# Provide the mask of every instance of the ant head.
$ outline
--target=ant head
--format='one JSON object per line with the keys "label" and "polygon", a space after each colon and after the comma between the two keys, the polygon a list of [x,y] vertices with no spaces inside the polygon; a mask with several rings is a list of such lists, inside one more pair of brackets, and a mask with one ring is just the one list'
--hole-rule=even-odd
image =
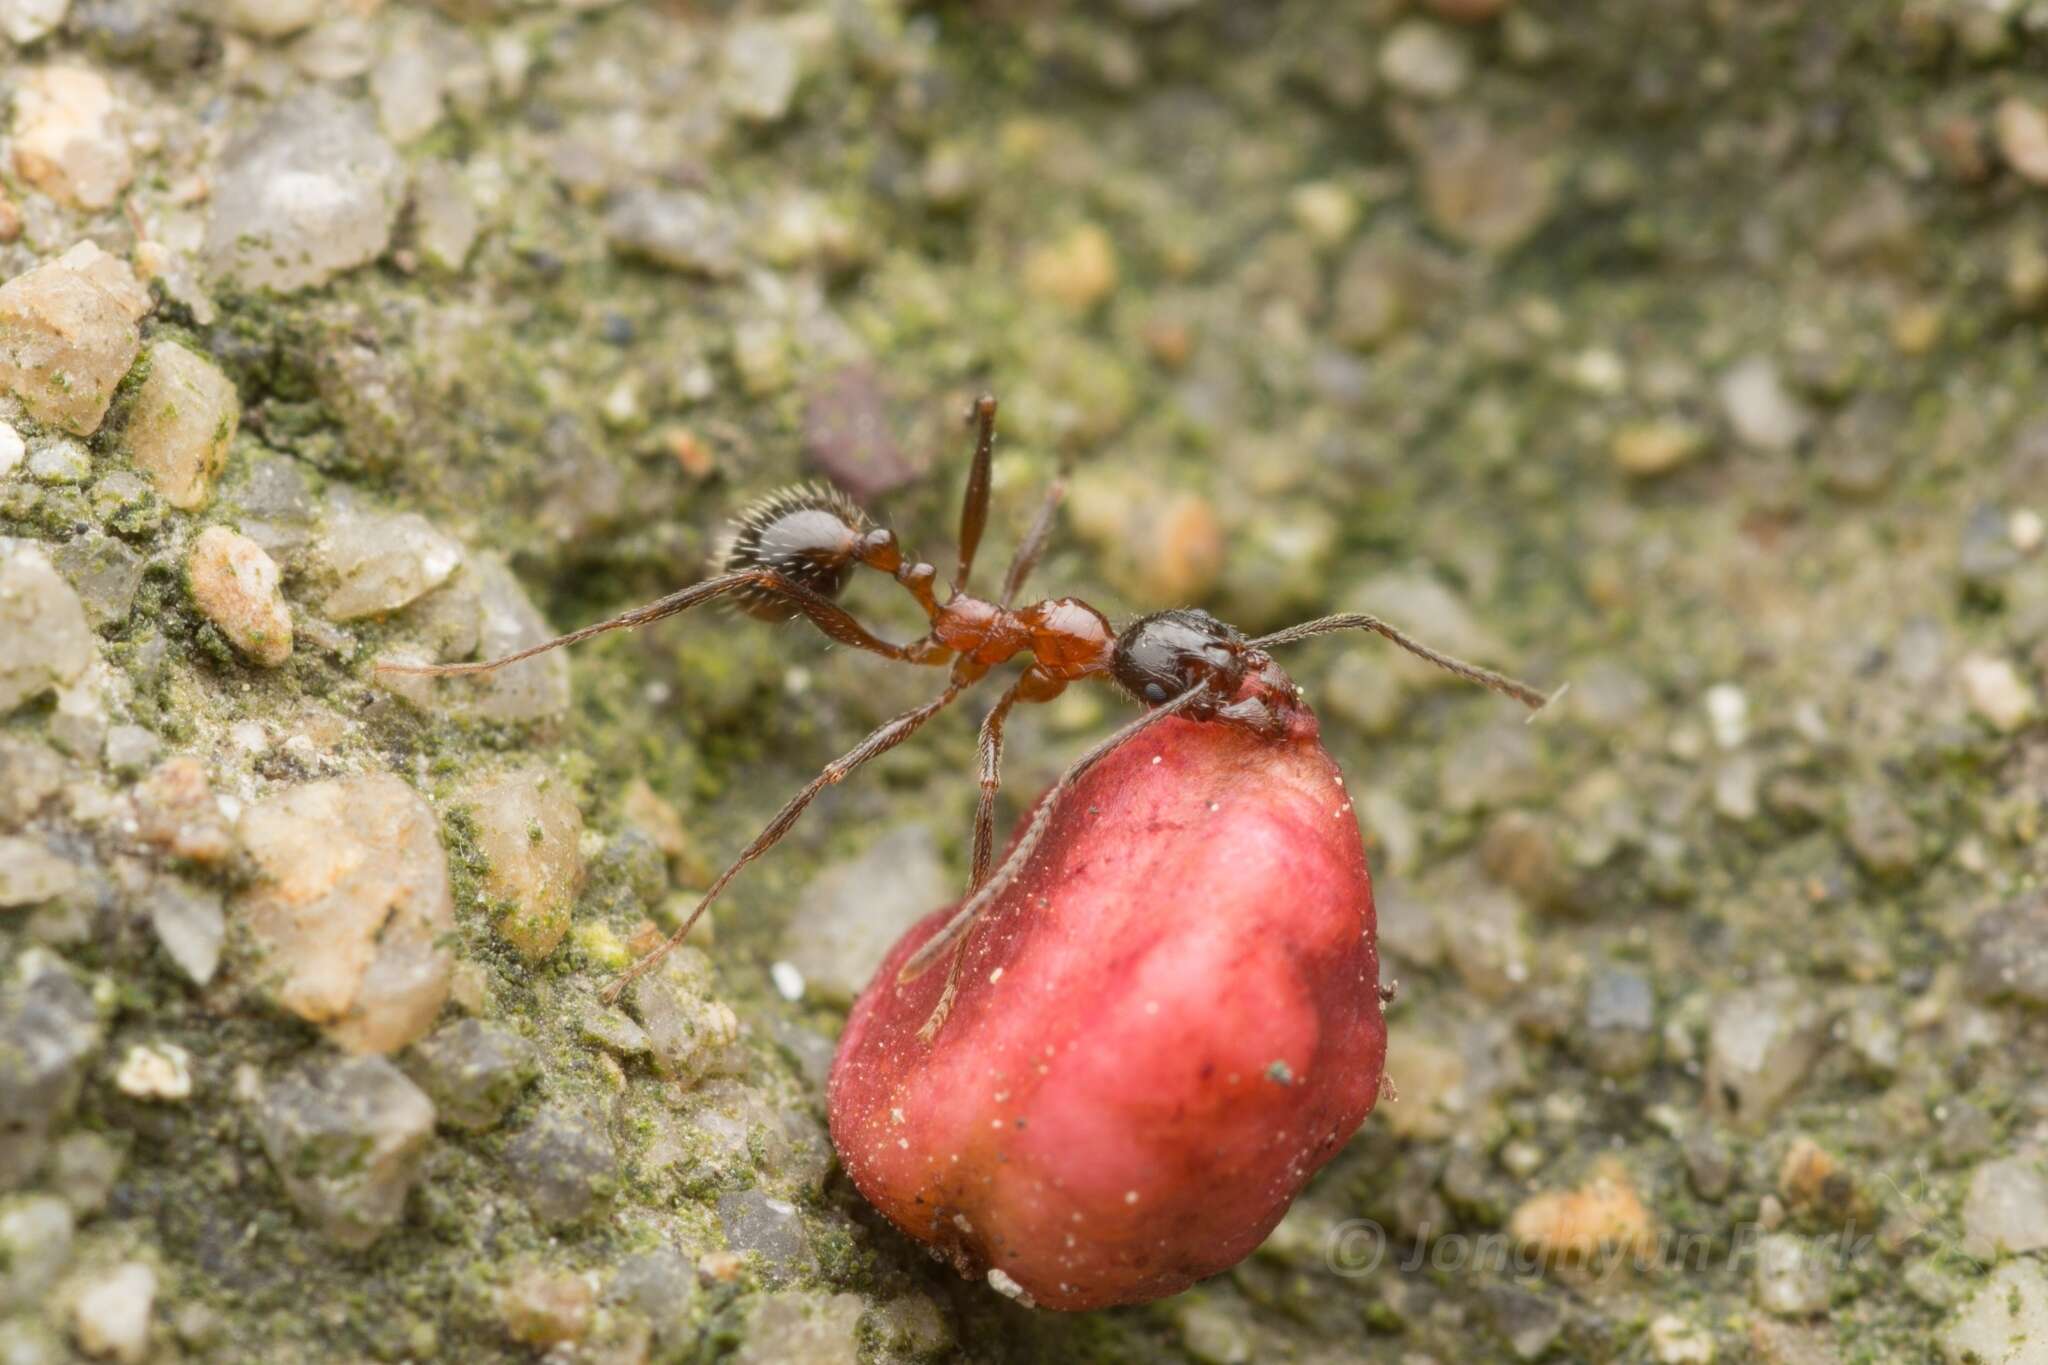
{"label": "ant head", "polygon": [[[835,599],[843,592],[861,556],[876,536],[889,536],[888,532],[875,530],[866,515],[841,492],[824,484],[807,484],[779,490],[750,505],[730,524],[715,553],[720,573],[759,568],[773,569],[823,597]],[[785,599],[754,588],[735,593],[734,604],[749,615],[766,621],[794,618],[798,610]]]}
{"label": "ant head", "polygon": [[1148,706],[1158,706],[1196,686],[1206,684],[1211,694],[1224,701],[1237,695],[1250,663],[1246,638],[1234,628],[1199,609],[1180,609],[1151,614],[1135,621],[1120,634],[1114,648],[1111,667],[1114,680],[1135,699]]}
{"label": "ant head", "polygon": [[1184,711],[1188,719],[1223,722],[1272,738],[1313,737],[1317,729],[1314,714],[1301,704],[1298,687],[1264,650],[1233,627],[1198,609],[1181,609],[1144,616],[1122,631],[1113,650],[1111,669],[1115,681],[1143,705],[1157,707],[1199,685],[1208,693]]}

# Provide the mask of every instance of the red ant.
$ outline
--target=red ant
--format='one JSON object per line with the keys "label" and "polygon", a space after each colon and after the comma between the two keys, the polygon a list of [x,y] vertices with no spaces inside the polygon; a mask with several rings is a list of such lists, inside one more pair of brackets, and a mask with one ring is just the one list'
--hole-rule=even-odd
{"label": "red ant", "polygon": [[[1301,711],[1298,687],[1267,653],[1273,647],[1345,629],[1371,631],[1438,666],[1537,709],[1549,699],[1521,682],[1431,649],[1373,615],[1328,615],[1254,639],[1199,609],[1168,610],[1143,616],[1118,633],[1095,607],[1071,596],[1012,606],[1047,547],[1065,480],[1054,480],[1009,567],[998,601],[970,594],[971,571],[987,520],[997,402],[983,395],[971,413],[977,436],[961,512],[957,569],[945,602],[934,595],[935,566],[905,555],[892,531],[876,525],[838,490],[814,485],[783,490],[753,504],[734,522],[721,548],[719,575],[625,613],[497,659],[445,665],[378,664],[379,671],[443,676],[484,673],[611,630],[639,627],[722,597],[760,620],[782,621],[804,616],[832,640],[904,663],[951,666],[948,684],[937,697],[884,723],[791,798],[746,849],[716,878],[680,927],[602,992],[607,1004],[678,944],[742,868],[780,841],[820,792],[901,743],[999,665],[1025,654],[1031,662],[995,703],[979,729],[979,784],[969,895],[950,921],[905,964],[898,980],[912,980],[953,949],[948,985],[923,1033],[933,1037],[949,1010],[961,949],[977,917],[1029,861],[1057,802],[1091,766],[1150,725],[1175,715],[1238,726],[1275,738],[1285,735]],[[991,870],[1004,724],[1014,705],[1051,701],[1073,682],[1098,678],[1112,682],[1147,710],[1075,759],[1059,778],[1001,867]],[[890,575],[914,597],[930,623],[926,636],[904,646],[879,639],[836,602],[858,565]]]}

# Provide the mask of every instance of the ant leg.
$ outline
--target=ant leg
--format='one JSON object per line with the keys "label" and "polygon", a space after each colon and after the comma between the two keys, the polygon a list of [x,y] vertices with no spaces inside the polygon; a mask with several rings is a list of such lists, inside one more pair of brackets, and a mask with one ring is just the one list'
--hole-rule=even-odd
{"label": "ant leg", "polygon": [[872,636],[846,609],[772,569],[750,569],[714,577],[614,617],[492,660],[450,664],[407,664],[379,661],[376,672],[441,676],[472,675],[486,673],[610,631],[640,627],[744,589],[758,588],[784,595],[824,634],[838,642],[897,660],[926,663],[921,645],[899,646]]}
{"label": "ant leg", "polygon": [[1051,814],[1067,791],[1098,762],[1145,729],[1163,719],[1179,713],[1208,696],[1206,686],[1197,686],[1131,721],[1077,758],[1064,772],[1034,810],[1030,822],[1002,864],[935,935],[920,946],[898,972],[897,984],[905,984],[923,974],[959,939],[993,900],[1028,864],[1049,825]]}
{"label": "ant leg", "polygon": [[1053,530],[1057,512],[1065,497],[1067,469],[1063,463],[1061,471],[1048,487],[1039,508],[1024,538],[1019,544],[1007,573],[1000,605],[1007,608],[1013,604],[1024,583],[1039,561],[1048,545]]}
{"label": "ant leg", "polygon": [[958,566],[953,586],[956,593],[966,591],[980,540],[985,529],[989,509],[992,455],[997,402],[993,395],[984,394],[977,401],[971,415],[977,429],[977,438],[961,512],[958,552]]}
{"label": "ant leg", "polygon": [[[984,720],[979,735],[979,797],[976,814],[969,896],[978,891],[988,877],[993,854],[995,800],[1000,789],[1004,723],[1011,708],[1019,701],[1046,702],[1059,695],[1066,687],[1065,681],[1045,673],[1034,665],[1007,690]],[[939,1000],[918,1035],[929,1043],[946,1020],[957,992],[958,978],[972,926],[956,940],[949,960],[946,981]]]}
{"label": "ant leg", "polygon": [[1376,633],[1400,647],[1452,673],[1521,702],[1533,710],[1540,709],[1552,699],[1533,686],[1432,649],[1378,618],[1364,614],[1341,614],[1320,618],[1250,641],[1251,648],[1265,649],[1340,630],[1361,629]]}
{"label": "ant leg", "polygon": [[959,696],[967,684],[955,681],[936,699],[885,722],[847,753],[829,763],[820,774],[789,800],[754,840],[711,885],[687,918],[664,943],[647,953],[601,993],[606,1004],[614,1003],[626,986],[653,967],[680,942],[717,897],[745,866],[769,850],[791,829],[811,802],[827,787],[839,783],[869,761],[902,743]]}

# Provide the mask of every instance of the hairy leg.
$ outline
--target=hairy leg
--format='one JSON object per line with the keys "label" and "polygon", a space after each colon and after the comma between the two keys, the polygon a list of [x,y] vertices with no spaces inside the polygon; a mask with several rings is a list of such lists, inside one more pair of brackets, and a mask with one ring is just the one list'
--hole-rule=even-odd
{"label": "hairy leg", "polygon": [[826,766],[820,774],[789,800],[754,840],[708,888],[688,917],[663,944],[649,952],[603,991],[604,1002],[612,1004],[631,982],[648,971],[681,941],[731,881],[748,864],[767,852],[792,828],[812,801],[827,787],[839,783],[869,761],[902,743],[959,696],[966,684],[956,681],[932,701],[899,715],[877,728],[855,747]]}
{"label": "hairy leg", "polygon": [[821,632],[837,642],[901,661],[926,662],[929,652],[921,641],[906,647],[883,641],[869,632],[844,608],[771,569],[750,569],[714,577],[614,617],[492,660],[449,664],[410,664],[381,661],[375,666],[378,672],[451,677],[486,673],[607,632],[646,625],[744,589],[764,589],[787,597]]}
{"label": "hairy leg", "polygon": [[[971,878],[968,893],[971,898],[988,878],[993,854],[995,802],[1000,789],[1004,725],[1011,708],[1020,701],[1045,702],[1061,694],[1066,683],[1033,667],[1006,691],[982,723],[978,742],[979,792],[974,831]],[[943,1025],[957,992],[959,971],[970,934],[964,931],[955,942],[948,964],[947,978],[939,1001],[920,1030],[920,1038],[929,1043]]]}
{"label": "hairy leg", "polygon": [[979,543],[985,529],[989,509],[992,457],[997,401],[993,395],[984,394],[977,400],[972,415],[977,431],[976,447],[972,459],[968,483],[963,498],[958,544],[958,565],[953,587],[959,593],[967,590]]}

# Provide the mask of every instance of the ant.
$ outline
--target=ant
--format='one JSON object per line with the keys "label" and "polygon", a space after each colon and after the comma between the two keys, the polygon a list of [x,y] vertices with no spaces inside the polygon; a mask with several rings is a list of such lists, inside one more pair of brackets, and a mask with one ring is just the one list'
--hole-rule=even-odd
{"label": "ant", "polygon": [[[639,627],[721,598],[757,620],[806,618],[830,639],[901,663],[950,667],[947,684],[937,697],[882,724],[797,793],[710,886],[676,931],[604,990],[607,1004],[678,944],[740,871],[779,842],[822,791],[903,742],[996,668],[1022,655],[1030,661],[988,712],[979,732],[979,787],[968,895],[951,919],[904,964],[898,982],[914,979],[951,951],[947,984],[921,1035],[929,1042],[942,1025],[953,1000],[962,950],[977,918],[1032,857],[1056,804],[1092,766],[1146,728],[1172,716],[1237,726],[1269,738],[1283,738],[1302,715],[1299,688],[1268,654],[1275,647],[1339,631],[1367,630],[1452,673],[1540,710],[1550,698],[1524,683],[1432,649],[1376,617],[1355,613],[1326,616],[1253,639],[1199,608],[1145,614],[1118,633],[1099,610],[1072,596],[1013,606],[1046,549],[1065,490],[1064,475],[1051,483],[993,602],[970,593],[972,570],[988,516],[997,401],[984,394],[969,414],[977,434],[960,517],[957,565],[946,600],[936,597],[934,565],[904,554],[893,531],[877,526],[841,492],[823,485],[804,485],[777,492],[751,505],[733,522],[720,547],[716,576],[622,614],[496,659],[436,666],[379,662],[378,671],[443,676],[482,674],[609,631]],[[1005,722],[1016,705],[1050,702],[1073,683],[1094,678],[1112,682],[1146,710],[1070,763],[1039,806],[1001,866],[991,870]],[[836,601],[859,566],[889,575],[915,599],[930,624],[925,636],[906,645],[873,635]]]}

